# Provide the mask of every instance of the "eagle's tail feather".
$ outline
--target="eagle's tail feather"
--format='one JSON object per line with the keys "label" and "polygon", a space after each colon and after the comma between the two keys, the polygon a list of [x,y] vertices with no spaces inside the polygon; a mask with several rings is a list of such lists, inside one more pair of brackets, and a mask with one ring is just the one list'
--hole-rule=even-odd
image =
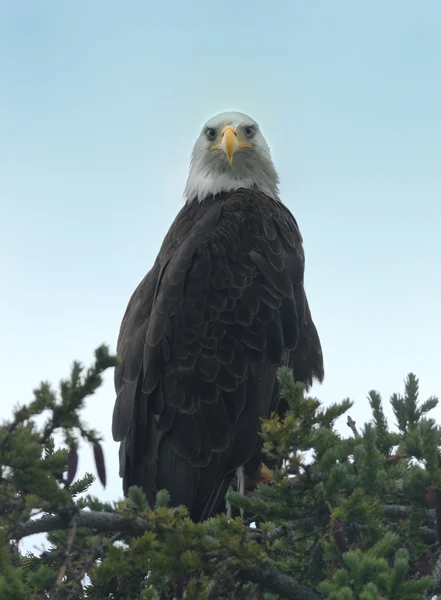
{"label": "eagle's tail feather", "polygon": [[217,484],[213,489],[206,501],[201,505],[193,510],[191,516],[192,520],[197,521],[203,521],[224,511],[225,509],[225,496],[229,488],[235,473],[233,471],[222,476]]}

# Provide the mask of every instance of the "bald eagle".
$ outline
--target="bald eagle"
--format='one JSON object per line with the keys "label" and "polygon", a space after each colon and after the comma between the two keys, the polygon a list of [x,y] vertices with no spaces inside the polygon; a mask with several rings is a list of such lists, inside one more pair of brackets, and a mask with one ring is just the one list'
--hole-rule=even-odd
{"label": "bald eagle", "polygon": [[260,420],[275,411],[282,413],[287,409],[279,400],[277,370],[282,364],[292,368],[295,379],[308,386],[324,377],[322,350],[318,333],[312,320],[304,287],[304,255],[301,236],[296,220],[279,198],[278,179],[267,144],[257,123],[243,113],[223,113],[206,122],[194,146],[185,192],[185,202],[166,235],[154,265],[132,294],[122,321],[117,347],[119,363],[115,370],[116,400],[113,415],[112,432],[114,440],[120,442],[120,471],[125,496],[131,484],[141,487],[152,505],[159,489],[168,489],[172,505],[187,505],[192,520],[201,521],[225,509],[225,492],[238,469],[250,479],[258,477],[262,462],[260,430]]}

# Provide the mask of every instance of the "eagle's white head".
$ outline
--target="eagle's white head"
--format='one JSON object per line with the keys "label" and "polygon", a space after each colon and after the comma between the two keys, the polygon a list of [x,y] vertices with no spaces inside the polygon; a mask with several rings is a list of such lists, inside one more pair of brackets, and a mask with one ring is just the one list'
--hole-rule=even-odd
{"label": "eagle's white head", "polygon": [[279,179],[271,158],[269,147],[256,122],[246,115],[238,112],[226,112],[218,115],[209,120],[204,126],[194,146],[185,191],[185,197],[187,201],[197,200],[201,201],[207,196],[235,190],[242,187],[257,189],[265,193],[274,199],[278,199],[278,189]]}

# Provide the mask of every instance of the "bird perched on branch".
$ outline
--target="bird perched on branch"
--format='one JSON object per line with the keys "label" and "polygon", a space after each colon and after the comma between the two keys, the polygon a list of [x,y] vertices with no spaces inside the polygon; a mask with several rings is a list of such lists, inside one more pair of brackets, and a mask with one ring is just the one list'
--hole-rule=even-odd
{"label": "bird perched on branch", "polygon": [[250,481],[262,478],[260,419],[285,410],[278,398],[277,368],[282,365],[292,367],[295,379],[310,387],[314,380],[323,381],[324,373],[321,344],[310,311],[304,287],[304,255],[301,235],[295,219],[279,197],[278,178],[267,144],[257,123],[244,113],[222,113],[206,123],[195,143],[185,191],[185,203],[169,229],[153,266],[132,295],[122,321],[117,348],[120,361],[115,371],[116,402],[114,408],[112,430],[114,440],[120,442],[120,474],[125,495],[132,484],[143,488],[151,505],[158,490],[167,488],[173,505],[186,504],[193,521],[203,520],[225,509],[225,492],[238,470]]}

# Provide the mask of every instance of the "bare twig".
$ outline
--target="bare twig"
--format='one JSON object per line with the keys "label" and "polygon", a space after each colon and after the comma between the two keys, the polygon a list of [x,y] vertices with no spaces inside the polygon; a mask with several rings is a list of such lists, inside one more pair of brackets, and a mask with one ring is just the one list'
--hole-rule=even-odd
{"label": "bare twig", "polygon": [[439,545],[441,542],[441,489],[437,488],[436,487],[435,494],[435,504],[436,524],[437,540]]}
{"label": "bare twig", "polygon": [[218,578],[214,577],[213,577],[207,586],[206,590],[206,594],[207,600],[215,600],[218,595],[218,591],[219,583]]}
{"label": "bare twig", "polygon": [[54,597],[55,598],[57,592],[61,585],[66,572],[69,561],[70,554],[76,534],[77,527],[76,524],[76,515],[74,515],[72,519],[70,532],[69,533],[68,541],[65,553],[64,559],[61,565],[55,582]]}
{"label": "bare twig", "polygon": [[356,427],[356,423],[348,414],[347,421],[347,426],[351,429],[353,433],[356,438],[360,437],[360,435]]}
{"label": "bare twig", "polygon": [[334,519],[331,524],[331,531],[334,538],[335,543],[338,549],[341,553],[345,553],[348,549],[348,542],[344,530],[343,526],[340,520]]}
{"label": "bare twig", "polygon": [[440,590],[441,582],[441,552],[439,552],[434,566],[432,572],[432,578],[433,582],[432,589],[427,592],[424,597],[424,600],[430,600],[435,594],[439,594]]}
{"label": "bare twig", "polygon": [[103,541],[103,534],[100,534],[99,539],[97,546],[93,548],[89,556],[85,561],[82,568],[79,578],[81,580],[87,575],[89,570],[96,560],[102,556],[106,549],[110,546],[122,536],[121,532],[117,532],[114,536],[104,542]]}

